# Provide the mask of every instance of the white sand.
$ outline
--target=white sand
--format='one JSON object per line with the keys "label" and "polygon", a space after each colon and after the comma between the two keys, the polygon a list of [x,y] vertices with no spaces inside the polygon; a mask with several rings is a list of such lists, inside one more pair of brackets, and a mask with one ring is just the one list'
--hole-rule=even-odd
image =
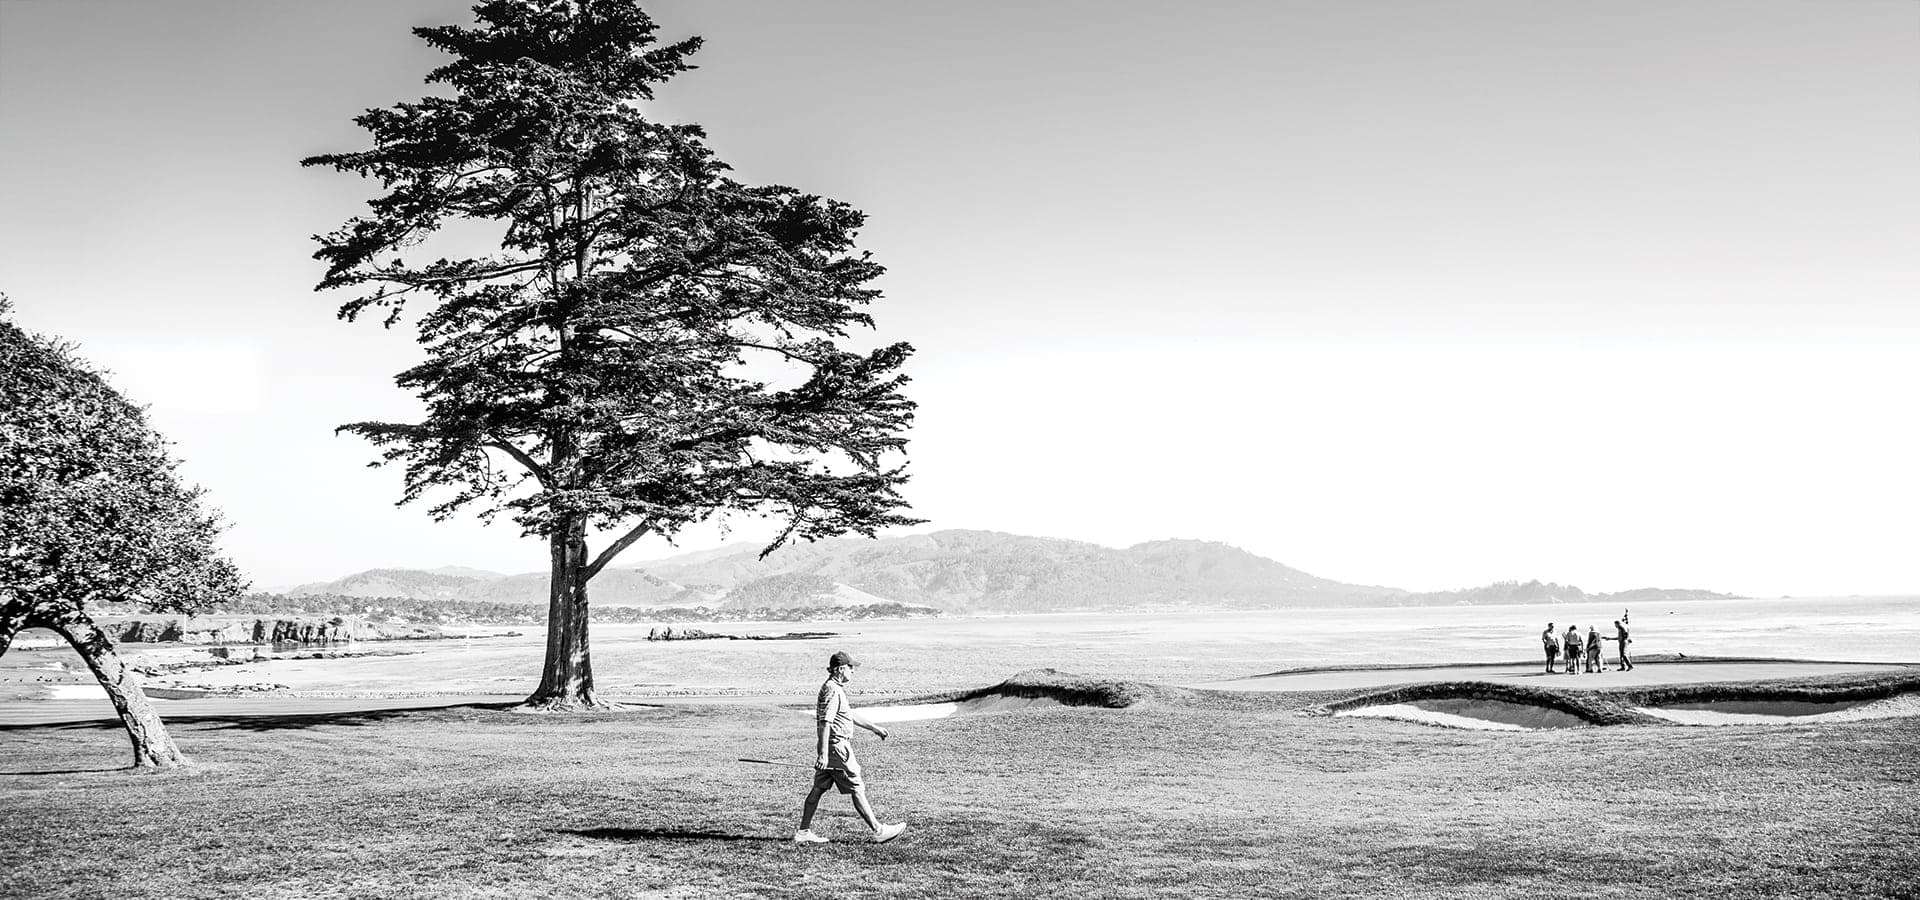
{"label": "white sand", "polygon": [[[1920,715],[1920,694],[1909,694],[1868,702],[1813,703],[1792,701],[1707,701],[1662,708],[1642,707],[1636,710],[1678,724],[1694,726],[1807,724],[1855,721]],[[1411,703],[1377,705],[1336,712],[1335,716],[1382,718],[1464,729],[1511,731],[1572,727],[1586,723],[1570,714],[1534,706],[1498,701],[1464,700],[1424,700]]]}
{"label": "white sand", "polygon": [[1046,697],[1026,697],[1002,695],[990,695],[961,702],[858,707],[861,714],[875,722],[888,722],[928,720],[959,715],[1008,711],[1038,707],[1055,707],[1063,705],[1059,700]]}
{"label": "white sand", "polygon": [[1582,719],[1567,713],[1542,707],[1496,700],[1436,699],[1397,704],[1381,704],[1337,712],[1335,716],[1383,718],[1465,729],[1512,731],[1575,727],[1586,724]]}
{"label": "white sand", "polygon": [[[105,690],[97,684],[52,684],[44,686],[47,700],[91,700],[106,703],[108,699]],[[149,692],[147,696],[150,701],[161,703],[171,702],[167,699],[158,697]]]}
{"label": "white sand", "polygon": [[1463,716],[1424,710],[1410,704],[1383,704],[1335,712],[1340,717],[1378,718],[1404,721],[1448,727],[1482,730],[1515,731],[1531,730],[1522,726]]}
{"label": "white sand", "polygon": [[[1735,701],[1682,704],[1669,707],[1640,707],[1638,711],[1679,724],[1698,726],[1807,724],[1853,721],[1920,715],[1920,694],[1910,693],[1871,702],[1820,704],[1792,702],[1769,703],[1757,701]],[[1810,711],[1815,707],[1826,707],[1826,711]]]}
{"label": "white sand", "polygon": [[106,700],[105,690],[97,684],[54,684],[43,687],[47,694],[47,699],[58,700]]}
{"label": "white sand", "polygon": [[859,713],[871,721],[885,723],[928,720],[948,717],[958,712],[958,704],[952,703],[925,704],[892,706],[872,706],[859,708]]}

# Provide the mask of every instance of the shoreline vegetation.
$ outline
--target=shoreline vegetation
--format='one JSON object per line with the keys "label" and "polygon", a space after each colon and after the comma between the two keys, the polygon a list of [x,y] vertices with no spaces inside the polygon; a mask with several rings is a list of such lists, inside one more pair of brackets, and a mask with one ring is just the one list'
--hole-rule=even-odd
{"label": "shoreline vegetation", "polygon": [[[329,645],[362,641],[421,641],[516,636],[521,632],[475,633],[452,630],[467,627],[541,626],[546,612],[538,607],[469,601],[315,596],[288,598],[277,595],[252,595],[215,613],[102,615],[95,621],[115,644],[262,645]],[[904,604],[883,603],[854,606],[735,610],[696,608],[597,607],[594,611],[595,623],[621,625],[732,622],[798,622],[933,618],[942,612]],[[767,636],[737,636],[667,628],[656,640],[684,640],[698,637],[760,640],[775,639]],[[15,645],[24,649],[47,643],[26,636]],[[798,632],[807,638],[832,636],[832,632]]]}
{"label": "shoreline vegetation", "polygon": [[[523,603],[451,599],[425,599],[396,596],[371,597],[334,594],[302,594],[254,593],[222,605],[217,615],[230,617],[248,614],[305,617],[358,616],[376,622],[465,625],[538,625],[546,623],[547,607]],[[603,624],[638,624],[696,622],[856,620],[878,618],[935,618],[944,614],[940,609],[891,601],[861,604],[772,607],[640,606],[595,603],[592,607],[593,622]]]}

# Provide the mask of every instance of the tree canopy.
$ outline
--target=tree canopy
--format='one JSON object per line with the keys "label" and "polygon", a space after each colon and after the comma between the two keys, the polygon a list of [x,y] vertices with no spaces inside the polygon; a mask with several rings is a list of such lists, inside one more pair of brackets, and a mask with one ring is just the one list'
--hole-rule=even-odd
{"label": "tree canopy", "polygon": [[[783,526],[769,546],[915,522],[903,513],[904,445],[914,406],[901,392],[910,345],[898,342],[863,351],[842,345],[856,329],[870,328],[881,268],[853,243],[865,215],[846,204],[787,187],[742,185],[706,145],[700,126],[658,122],[645,111],[657,85],[688,69],[699,38],[661,43],[654,22],[629,0],[492,0],[473,7],[478,27],[422,27],[414,33],[453,58],[427,76],[448,93],[368,111],[355,120],[372,138],[371,148],[304,160],[376,180],[383,190],[364,214],[318,240],[327,272],[318,287],[356,292],[339,310],[349,320],[378,309],[393,326],[413,307],[425,360],[395,379],[426,403],[420,422],[361,422],[342,427],[382,447],[383,461],[405,465],[404,503],[429,497],[436,518],[470,507],[485,517],[507,512],[527,535],[549,540],[554,557],[549,676],[557,655],[585,661],[585,583],[632,542],[731,514],[770,515]],[[461,220],[487,224],[498,237],[484,252],[432,253],[443,225]],[[567,696],[586,703],[591,679],[576,676]],[[601,532],[609,539],[589,555],[588,538]]]}
{"label": "tree canopy", "polygon": [[162,612],[193,612],[239,594],[244,586],[233,564],[218,554],[213,544],[220,528],[217,516],[202,507],[200,489],[182,484],[163,438],[146,424],[145,415],[63,345],[30,334],[0,319],[0,536],[0,601],[44,616],[104,604],[124,604]]}

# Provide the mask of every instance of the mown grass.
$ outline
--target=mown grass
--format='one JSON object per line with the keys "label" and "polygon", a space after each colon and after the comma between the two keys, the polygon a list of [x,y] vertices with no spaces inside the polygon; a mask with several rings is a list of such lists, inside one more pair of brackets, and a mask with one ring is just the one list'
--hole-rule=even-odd
{"label": "mown grass", "polygon": [[828,798],[818,827],[836,842],[807,848],[789,844],[807,773],[735,762],[739,756],[805,760],[812,729],[804,711],[749,705],[669,707],[575,716],[542,716],[477,707],[300,718],[173,719],[174,736],[199,764],[193,772],[142,776],[116,770],[128,756],[120,732],[100,725],[0,729],[0,894],[22,897],[1182,897],[1894,897],[1920,892],[1920,720],[1896,719],[1823,726],[1691,728],[1634,725],[1524,733],[1467,732],[1385,721],[1303,717],[1297,711],[1330,695],[1161,696],[1125,709],[1061,707],[893,725],[894,740],[860,742],[880,814],[913,822],[899,842],[874,847],[841,797]]}

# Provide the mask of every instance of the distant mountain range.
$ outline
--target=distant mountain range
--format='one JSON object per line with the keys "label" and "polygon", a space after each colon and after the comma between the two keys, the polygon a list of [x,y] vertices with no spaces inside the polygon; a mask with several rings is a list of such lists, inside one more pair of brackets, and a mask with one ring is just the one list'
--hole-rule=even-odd
{"label": "distant mountain range", "polygon": [[[1698,590],[1643,589],[1609,594],[1587,594],[1576,587],[1537,582],[1506,582],[1461,591],[1416,593],[1390,587],[1347,584],[1317,577],[1225,544],[1192,540],[1161,540],[1118,549],[1077,541],[968,530],[950,530],[877,540],[835,539],[784,548],[761,561],[758,545],[738,545],[602,571],[588,589],[595,605],[743,610],[868,605],[892,602],[953,612],[1035,613],[1064,611],[1188,608],[1241,609],[1525,603],[1723,599],[1734,596]],[[438,570],[378,569],[286,590],[288,596],[328,595],[545,604],[547,572],[508,575],[449,566]]]}

